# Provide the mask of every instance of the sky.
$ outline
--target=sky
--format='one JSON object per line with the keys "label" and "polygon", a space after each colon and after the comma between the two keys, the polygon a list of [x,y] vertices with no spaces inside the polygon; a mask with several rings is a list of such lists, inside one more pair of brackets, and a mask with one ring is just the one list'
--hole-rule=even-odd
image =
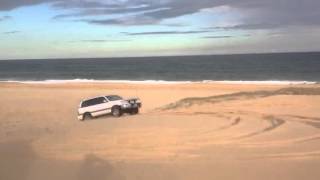
{"label": "sky", "polygon": [[0,0],[0,60],[7,59],[29,59],[62,58],[111,57],[152,56],[218,54],[253,53],[320,51],[320,0],[314,0]]}

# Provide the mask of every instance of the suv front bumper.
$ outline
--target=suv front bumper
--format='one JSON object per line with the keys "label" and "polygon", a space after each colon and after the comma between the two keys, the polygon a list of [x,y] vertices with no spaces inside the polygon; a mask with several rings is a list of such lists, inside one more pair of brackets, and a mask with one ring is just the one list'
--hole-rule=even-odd
{"label": "suv front bumper", "polygon": [[131,102],[129,106],[121,106],[121,110],[124,112],[129,112],[134,109],[141,108],[141,103],[137,103],[131,104]]}

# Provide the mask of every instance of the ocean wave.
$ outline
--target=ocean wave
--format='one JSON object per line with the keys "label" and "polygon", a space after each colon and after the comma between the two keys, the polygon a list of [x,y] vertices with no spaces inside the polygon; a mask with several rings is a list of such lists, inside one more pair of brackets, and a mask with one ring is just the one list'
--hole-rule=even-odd
{"label": "ocean wave", "polygon": [[106,83],[125,84],[181,84],[194,83],[191,81],[175,81],[155,80],[112,80],[104,80],[84,79],[72,79],[70,80],[42,80],[37,81],[31,80],[33,81],[28,80],[22,81],[11,80],[5,81],[0,81],[1,82],[14,83],[33,84],[54,84],[73,83]]}
{"label": "ocean wave", "polygon": [[309,81],[280,81],[276,80],[258,81],[232,81],[228,80],[218,81],[213,80],[191,81],[177,81],[155,80],[104,80],[84,79],[72,79],[68,80],[38,80],[40,81],[32,80],[24,80],[20,81],[16,80],[4,80],[0,81],[1,82],[12,83],[33,84],[53,84],[74,83],[105,83],[126,84],[195,84],[199,83],[204,84],[252,84],[273,85],[289,85],[310,84],[316,84],[319,82]]}

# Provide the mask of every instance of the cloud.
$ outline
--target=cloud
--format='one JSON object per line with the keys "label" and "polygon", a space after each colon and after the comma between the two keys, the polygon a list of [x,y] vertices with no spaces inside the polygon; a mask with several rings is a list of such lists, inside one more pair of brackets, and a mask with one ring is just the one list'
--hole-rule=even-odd
{"label": "cloud", "polygon": [[3,32],[3,34],[16,34],[22,32],[20,31],[6,31],[8,32]]}
{"label": "cloud", "polygon": [[228,35],[220,36],[204,36],[200,38],[209,39],[224,39],[238,37],[249,37],[252,35],[248,34],[244,34],[246,35],[232,36]]}
{"label": "cloud", "polygon": [[[223,6],[231,7],[231,11],[236,10],[242,14],[239,18],[238,26],[227,28],[229,30],[236,30],[243,29],[247,30],[268,29],[274,29],[292,26],[320,26],[320,0],[229,0],[143,0],[0,0],[0,11],[7,11],[18,7],[27,6],[44,3],[49,3],[56,9],[69,10],[69,13],[57,15],[55,19],[72,18],[76,18],[72,20],[80,20],[91,24],[108,25],[126,25],[124,26],[155,24],[160,23],[168,19],[196,13],[209,8],[215,8]],[[213,27],[216,22],[212,22]],[[223,12],[228,13],[232,14],[232,12]]]}
{"label": "cloud", "polygon": [[201,38],[208,39],[221,39],[232,38],[235,36],[205,36]]}
{"label": "cloud", "polygon": [[154,32],[143,32],[135,33],[123,32],[123,34],[130,36],[135,36],[152,35],[169,35],[176,34],[174,35],[181,34],[194,34],[207,33],[212,31],[156,31]]}
{"label": "cloud", "polygon": [[0,22],[3,21],[4,21],[12,19],[12,17],[10,16],[4,16],[0,17]]}
{"label": "cloud", "polygon": [[101,1],[95,0],[97,1],[75,0],[52,0],[50,1],[55,1],[52,6],[55,8],[68,9],[86,9],[97,8],[102,9],[100,8],[109,9],[117,8],[121,7],[117,4],[115,3],[111,3],[113,2],[109,0]]}
{"label": "cloud", "polygon": [[148,12],[153,12],[158,11],[164,9],[168,9],[166,8],[155,8],[151,6],[143,4],[139,5],[131,5],[129,4],[125,5],[117,4],[119,5],[113,4],[109,4],[94,2],[96,3],[90,2],[92,3],[85,3],[71,4],[64,2],[65,3],[62,2],[54,4],[54,7],[58,8],[67,9],[76,9],[80,10],[73,13],[71,13],[61,14],[54,17],[54,19],[70,18],[74,17],[93,16],[108,15],[112,15],[119,14],[117,15],[131,14],[129,13],[136,14],[142,14]]}
{"label": "cloud", "polygon": [[262,24],[264,23],[259,24],[255,24],[247,23],[248,24],[242,23],[244,24],[240,24],[231,26],[217,26],[204,28],[204,29],[219,30],[227,31],[238,30],[253,30],[270,29],[274,29],[279,28],[282,26],[279,24],[275,24],[277,23],[271,24]]}
{"label": "cloud", "polygon": [[9,11],[16,8],[20,7],[34,5],[49,2],[60,1],[58,0],[1,0],[0,3],[0,11]]}
{"label": "cloud", "polygon": [[[66,18],[83,17],[94,16],[117,15],[123,17],[111,18],[82,20],[91,24],[108,25],[138,25],[155,24],[160,22],[166,19],[194,13],[199,11],[204,8],[206,8],[210,5],[215,5],[216,3],[209,0],[202,0],[195,3],[191,0],[148,0],[150,1],[143,0],[139,0],[123,1],[117,0],[119,1],[110,1],[113,2],[117,2],[115,6],[115,4],[108,3],[109,1],[102,3],[97,3],[96,6],[92,6],[88,8],[80,8],[74,13],[61,14],[54,17],[56,19]],[[66,1],[64,2],[60,2],[59,6],[55,5],[57,7],[76,7],[76,5]],[[78,5],[77,7],[83,7]]]}
{"label": "cloud", "polygon": [[112,9],[100,5],[101,8],[96,7],[84,8],[77,12],[76,16],[83,16],[112,15],[127,14],[126,16],[118,18],[100,20],[89,20],[86,22],[90,23],[104,25],[136,25],[155,24],[167,19],[193,14],[205,9],[226,6],[238,10],[242,15],[239,25],[227,29],[230,30],[236,30],[243,29],[247,30],[268,29],[272,29],[291,26],[301,26],[320,25],[320,1],[316,0],[281,0],[283,1],[273,0],[266,1],[258,0],[196,0],[152,0],[148,1],[142,0],[134,0],[132,1],[116,1],[118,6],[112,5]]}
{"label": "cloud", "polygon": [[124,40],[126,39],[120,40],[113,40],[97,39],[90,39],[88,40],[72,41],[69,42],[74,43],[80,42],[89,43],[107,43],[122,42],[128,42],[132,40]]}
{"label": "cloud", "polygon": [[[239,5],[238,8],[240,8],[245,12],[247,16],[243,20],[245,24],[257,24],[270,26],[274,28],[275,27],[300,26],[320,25],[320,1],[316,0],[284,0],[280,1],[276,0],[263,1],[245,0],[249,3]],[[267,29],[270,27],[264,27]]]}
{"label": "cloud", "polygon": [[159,22],[158,20],[146,17],[134,16],[130,17],[114,19],[98,20],[90,19],[92,20],[82,20],[80,21],[86,22],[90,24],[103,25],[118,25],[125,26],[142,25],[147,25],[156,24]]}

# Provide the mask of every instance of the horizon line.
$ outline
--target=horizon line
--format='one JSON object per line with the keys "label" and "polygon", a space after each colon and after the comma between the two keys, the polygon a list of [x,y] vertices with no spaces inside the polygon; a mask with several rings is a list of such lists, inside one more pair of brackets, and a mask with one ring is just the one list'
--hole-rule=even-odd
{"label": "horizon line", "polygon": [[0,61],[14,61],[33,60],[74,60],[93,59],[111,59],[138,58],[146,58],[165,57],[184,57],[203,56],[223,56],[242,55],[257,55],[276,54],[288,54],[293,53],[291,54],[298,53],[320,53],[320,49],[319,51],[293,51],[265,52],[242,53],[233,53],[227,54],[227,53],[207,54],[197,54],[191,55],[193,54],[179,55],[164,55],[136,56],[124,56],[120,57],[116,56],[112,57],[70,57],[46,58],[36,58],[18,59],[0,59]]}

